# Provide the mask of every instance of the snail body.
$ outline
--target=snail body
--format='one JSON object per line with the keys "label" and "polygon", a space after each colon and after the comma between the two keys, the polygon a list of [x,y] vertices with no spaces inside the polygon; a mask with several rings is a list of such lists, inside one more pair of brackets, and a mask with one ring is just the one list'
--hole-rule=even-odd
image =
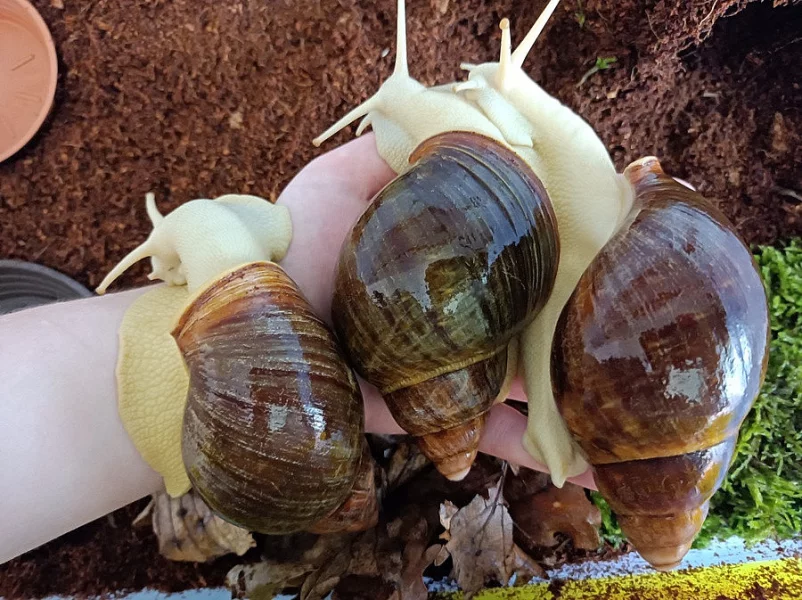
{"label": "snail body", "polygon": [[217,515],[247,530],[270,534],[304,531],[344,531],[370,528],[378,517],[373,461],[364,438],[363,402],[357,382],[329,328],[318,318],[295,283],[275,261],[285,255],[292,235],[288,210],[258,198],[233,196],[189,202],[161,218],[150,195],[147,207],[155,228],[146,242],[123,259],[98,288],[102,294],[109,283],[135,261],[150,256],[154,269],[151,278],[165,279],[168,284],[144,293],[125,314],[120,330],[120,353],[117,372],[119,409],[122,421],[140,453],[164,478],[168,493],[175,498],[193,488]]}
{"label": "snail body", "polygon": [[118,409],[125,428],[143,459],[162,476],[168,494],[176,498],[191,488],[181,456],[181,434],[188,384],[186,369],[176,343],[170,334],[177,318],[193,293],[220,274],[241,264],[253,261],[279,261],[286,255],[292,235],[292,224],[287,207],[274,205],[258,197],[228,194],[215,199],[200,199],[185,203],[166,216],[160,215],[153,194],[146,194],[146,207],[153,229],[146,241],[127,254],[106,276],[96,290],[101,295],[127,269],[140,260],[151,258],[152,271],[148,279],[164,281],[167,285],[155,287],[136,299],[126,311],[119,330],[119,355],[116,370]]}
{"label": "snail body", "polygon": [[356,370],[379,387],[395,419],[408,432],[419,438],[422,450],[449,479],[461,479],[466,474],[476,454],[485,414],[497,399],[506,397],[508,384],[515,372],[516,351],[508,346],[544,305],[554,283],[559,253],[553,210],[543,187],[524,162],[493,140],[474,134],[457,133],[431,138],[412,155],[414,166],[378,193],[342,246],[332,305],[334,326]]}
{"label": "snail body", "polygon": [[707,514],[710,497],[720,487],[733,455],[739,428],[757,396],[765,374],[769,333],[766,293],[753,257],[726,217],[691,190],[664,174],[656,159],[647,158],[630,165],[625,172],[635,190],[635,202],[626,222],[587,269],[562,315],[554,345],[553,378],[558,407],[569,428],[593,466],[597,486],[614,511],[625,534],[639,552],[657,568],[675,567],[690,547]]}
{"label": "snail body", "polygon": [[[471,67],[472,80],[427,88],[410,78],[407,68],[404,1],[398,0],[396,69],[375,95],[349,113],[313,141],[318,145],[361,116],[358,135],[370,125],[375,133],[378,152],[400,176],[415,167],[410,159],[423,143],[442,134],[460,132],[490,139],[531,170],[544,187],[555,214],[561,248],[571,250],[559,252],[556,278],[543,306],[515,336],[530,342],[519,346],[518,370],[522,371],[530,408],[529,427],[523,443],[532,455],[547,465],[556,484],[561,486],[567,477],[580,474],[589,467],[580,450],[568,432],[556,408],[549,380],[550,341],[561,311],[583,271],[612,234],[631,202],[631,190],[623,178],[616,173],[602,142],[587,123],[536,85],[519,67],[550,15],[549,9],[542,14],[522,44],[512,53],[508,25],[504,22],[500,61]],[[511,90],[515,102],[531,107],[527,114],[492,86]],[[334,309],[332,317],[336,323],[339,318]],[[557,1],[550,0],[551,11]],[[406,218],[398,214],[399,223]]]}
{"label": "snail body", "polygon": [[[528,427],[522,443],[532,456],[546,464],[556,485],[592,466],[597,485],[622,522],[625,533],[646,559],[657,568],[671,568],[683,558],[705,518],[708,502],[726,474],[740,425],[758,393],[766,362],[768,312],[765,295],[751,254],[730,223],[698,195],[665,175],[654,160],[638,161],[618,175],[603,143],[586,122],[539,87],[520,67],[559,0],[551,0],[519,47],[512,51],[508,22],[503,20],[500,61],[466,66],[468,80],[429,88],[408,80],[403,0],[399,0],[396,70],[378,92],[313,141],[318,144],[362,116],[357,135],[372,125],[379,153],[400,176],[416,172],[419,149],[455,133],[489,140],[506,149],[541,181],[554,212],[560,250],[556,276],[539,311],[518,330],[519,370],[529,402]],[[369,207],[344,247],[338,271],[368,281],[373,274],[348,267],[356,256],[383,256],[393,237],[362,237],[374,209]],[[350,342],[347,338],[368,339],[347,307],[352,293],[344,285],[332,315],[347,348],[381,357],[385,346]],[[483,393],[473,388],[458,401],[468,405],[482,393],[491,397],[497,388],[491,384]],[[452,244],[459,247],[463,227],[451,225]],[[398,184],[396,179],[376,197],[380,204]],[[401,231],[412,214],[393,214]],[[654,351],[654,367],[648,361],[625,363]],[[428,327],[411,318],[407,327],[415,332]],[[392,397],[383,373],[373,379]],[[435,230],[416,232],[423,243]],[[684,328],[696,340],[675,337]],[[372,359],[355,359],[358,371]],[[625,286],[621,273],[638,279]],[[438,292],[447,296],[454,289],[446,286]],[[613,279],[601,286],[608,271]],[[450,424],[442,412],[436,418]]]}

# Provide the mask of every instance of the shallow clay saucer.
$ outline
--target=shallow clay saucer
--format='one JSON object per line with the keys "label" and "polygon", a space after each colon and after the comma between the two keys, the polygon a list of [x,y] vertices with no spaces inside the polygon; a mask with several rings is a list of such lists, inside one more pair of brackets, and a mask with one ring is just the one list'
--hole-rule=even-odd
{"label": "shallow clay saucer", "polygon": [[59,272],[44,266],[19,260],[0,260],[0,314],[8,313],[40,305],[92,296],[92,292],[74,280]]}
{"label": "shallow clay saucer", "polygon": [[27,0],[0,0],[0,163],[13,155],[32,139],[45,120],[53,103],[56,88],[58,67],[54,43],[47,26],[39,14]]}

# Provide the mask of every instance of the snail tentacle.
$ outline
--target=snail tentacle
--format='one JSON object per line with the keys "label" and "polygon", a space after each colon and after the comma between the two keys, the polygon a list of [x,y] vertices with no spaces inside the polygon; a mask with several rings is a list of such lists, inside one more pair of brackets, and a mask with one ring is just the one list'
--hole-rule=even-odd
{"label": "snail tentacle", "polygon": [[516,67],[521,68],[527,56],[538,39],[547,24],[560,1],[561,0],[550,0],[518,47],[512,52],[511,61]]}
{"label": "snail tentacle", "polygon": [[371,98],[351,111],[313,140],[313,144],[318,146],[354,121],[362,117],[369,117],[374,132],[379,153],[396,173],[402,173],[410,168],[409,156],[420,144],[440,133],[451,131],[470,131],[506,143],[499,129],[482,114],[481,110],[451,90],[449,85],[428,88],[410,76],[408,72],[405,13],[404,0],[397,0],[397,43],[396,63],[392,74]]}
{"label": "snail tentacle", "polygon": [[155,227],[159,226],[164,219],[164,216],[160,212],[157,207],[154,193],[150,192],[146,194],[146,212],[153,226]]}

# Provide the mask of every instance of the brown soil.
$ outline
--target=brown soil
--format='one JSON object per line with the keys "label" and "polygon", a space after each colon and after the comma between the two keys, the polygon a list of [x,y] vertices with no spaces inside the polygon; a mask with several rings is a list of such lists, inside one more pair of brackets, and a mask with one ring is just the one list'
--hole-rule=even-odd
{"label": "brown soil", "polygon": [[[236,191],[274,198],[298,170],[318,153],[309,141],[338,116],[374,91],[392,69],[395,1],[339,0],[266,2],[194,0],[163,2],[35,0],[57,43],[61,72],[55,108],[43,130],[24,151],[0,166],[0,257],[33,260],[58,269],[90,286],[148,233],[142,199],[152,189],[166,210],[194,198]],[[716,200],[750,243],[772,243],[802,232],[802,7],[734,0],[696,2],[588,0],[582,3],[585,24],[579,27],[577,0],[565,0],[526,66],[536,81],[587,119],[605,140],[619,168],[644,154],[658,155],[668,170]],[[0,568],[0,595],[10,598],[61,593],[91,594],[149,586],[170,590],[220,584],[231,560],[201,566],[169,563],[158,555],[150,529],[128,527],[140,505],[136,505],[94,522]],[[517,40],[545,2],[417,0],[408,2],[411,73],[427,84],[460,78],[459,61],[479,62],[497,57],[500,17],[510,16]],[[618,59],[578,88],[577,83],[600,56]],[[144,283],[145,264],[127,274],[126,284]]]}

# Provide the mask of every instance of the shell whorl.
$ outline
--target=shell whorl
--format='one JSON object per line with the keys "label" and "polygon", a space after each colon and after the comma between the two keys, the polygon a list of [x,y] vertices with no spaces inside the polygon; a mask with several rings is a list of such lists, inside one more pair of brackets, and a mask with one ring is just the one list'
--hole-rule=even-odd
{"label": "shell whorl", "polygon": [[[635,202],[627,220],[588,268],[562,314],[553,348],[553,384],[560,412],[572,434],[593,465],[600,490],[619,514],[624,532],[647,559],[659,567],[671,567],[685,554],[705,518],[707,503],[726,473],[739,427],[758,394],[765,372],[769,331],[766,295],[753,256],[727,219],[699,195],[665,175],[655,159],[643,159],[624,171],[636,191]],[[660,536],[643,537],[645,530],[660,530]]]}
{"label": "shell whorl", "polygon": [[[447,379],[444,386],[471,391],[470,382],[490,382],[493,389],[482,391],[482,401],[470,412],[474,417],[487,411],[499,392],[506,373],[506,347],[546,302],[556,275],[559,245],[554,213],[541,182],[519,157],[494,141],[475,134],[452,133],[436,137],[424,143],[412,156],[413,167],[386,186],[363,214],[344,243],[338,267],[332,307],[334,326],[355,369],[383,392],[402,426],[408,420],[429,420],[438,411],[425,407],[425,398],[437,396],[432,392],[398,401],[393,396],[440,377]],[[483,367],[470,376],[450,375],[483,362],[501,360],[501,368]],[[441,430],[460,425],[468,415],[462,414],[457,422],[437,418]],[[433,432],[435,425],[411,429],[417,434]],[[401,405],[411,403],[419,407],[409,414]],[[476,402],[473,398],[454,401]]]}
{"label": "shell whorl", "polygon": [[357,383],[327,327],[316,316],[293,282],[276,264],[264,262],[247,264],[222,276],[190,303],[172,333],[188,367],[190,384],[183,430],[183,458],[192,484],[214,511],[244,528],[264,533],[284,533],[306,529],[336,509],[348,497],[363,460],[363,406]]}

